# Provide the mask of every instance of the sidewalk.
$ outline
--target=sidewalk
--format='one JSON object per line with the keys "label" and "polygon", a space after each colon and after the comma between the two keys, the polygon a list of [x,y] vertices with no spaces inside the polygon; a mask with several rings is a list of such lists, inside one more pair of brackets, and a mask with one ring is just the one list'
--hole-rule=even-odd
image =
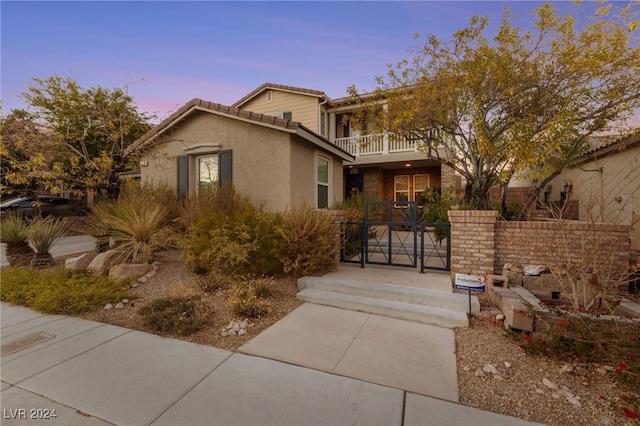
{"label": "sidewalk", "polygon": [[[393,347],[384,331],[388,319],[366,314],[367,318],[354,339],[345,338],[339,363],[332,361],[329,369],[338,374],[246,354],[237,353],[70,317],[40,314],[27,309],[2,303],[0,307],[2,320],[1,399],[3,425],[178,425],[343,425],[524,425],[530,423],[464,406],[395,386],[372,383],[363,371],[381,369],[375,347]],[[298,325],[292,336],[308,335],[299,341],[298,353],[313,340],[315,330],[306,328],[314,317],[332,318],[332,308],[304,305],[273,327]],[[391,376],[402,369],[412,372],[416,366],[398,360],[395,366],[389,364]],[[273,332],[269,329],[245,346],[264,346]],[[54,409],[56,418],[34,421],[33,417],[51,415]],[[330,349],[334,343],[328,341],[315,347]],[[439,386],[439,378],[432,377],[434,388]],[[344,376],[363,373],[360,379]],[[318,361],[324,359],[323,353],[316,353]],[[274,336],[271,347],[280,344]],[[306,316],[305,324],[297,322]],[[367,368],[367,358],[373,362]]]}

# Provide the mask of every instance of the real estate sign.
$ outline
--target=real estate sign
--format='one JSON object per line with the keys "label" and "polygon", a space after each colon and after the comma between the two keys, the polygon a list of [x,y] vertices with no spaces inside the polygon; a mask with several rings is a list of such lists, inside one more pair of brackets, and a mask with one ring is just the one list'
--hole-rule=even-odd
{"label": "real estate sign", "polygon": [[456,274],[455,279],[455,287],[456,289],[472,291],[483,292],[485,291],[486,277],[482,276],[477,276],[461,274]]}

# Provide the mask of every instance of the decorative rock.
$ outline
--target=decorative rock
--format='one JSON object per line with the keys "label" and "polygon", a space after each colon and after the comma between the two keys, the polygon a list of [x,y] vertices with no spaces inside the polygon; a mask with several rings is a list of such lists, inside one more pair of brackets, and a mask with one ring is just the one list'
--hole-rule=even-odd
{"label": "decorative rock", "polygon": [[136,282],[141,284],[146,283],[148,279],[145,277],[141,277],[136,280]]}
{"label": "decorative rock", "polygon": [[87,271],[91,272],[95,276],[101,276],[106,275],[110,268],[114,264],[113,255],[115,250],[110,250],[105,252],[97,254],[88,266]]}
{"label": "decorative rock", "polygon": [[138,282],[134,282],[131,286],[133,288],[139,287],[137,286],[139,285]]}
{"label": "decorative rock", "polygon": [[122,302],[123,304],[127,304],[129,303],[129,299],[125,299],[127,298],[123,299],[122,298]]}
{"label": "decorative rock", "polygon": [[248,327],[248,323],[245,321],[244,321],[239,324],[240,328],[245,329]]}
{"label": "decorative rock", "polygon": [[65,269],[76,270],[86,270],[93,260],[98,254],[94,251],[85,253],[80,256],[68,259],[65,262]]}
{"label": "decorative rock", "polygon": [[558,386],[556,384],[549,380],[543,377],[542,382],[546,387],[556,390],[559,390]]}
{"label": "decorative rock", "polygon": [[161,262],[159,261],[153,261],[152,264],[152,266],[160,266],[161,264]]}
{"label": "decorative rock", "polygon": [[246,329],[240,329],[238,332],[238,336],[241,336],[246,334]]}
{"label": "decorative rock", "polygon": [[543,273],[548,271],[548,267],[544,265],[528,265],[523,267],[523,274],[526,276],[538,276],[542,274]]}
{"label": "decorative rock", "polygon": [[497,320],[495,321],[504,321],[505,317],[503,314],[500,314],[496,315],[495,319]]}
{"label": "decorative rock", "polygon": [[497,368],[492,364],[487,363],[487,364],[484,365],[482,369],[484,372],[489,373],[496,375],[498,374]]}
{"label": "decorative rock", "polygon": [[112,266],[109,270],[109,277],[115,279],[120,279],[132,277],[141,277],[151,269],[150,265],[146,263],[141,263],[137,264],[119,264]]}
{"label": "decorative rock", "polygon": [[567,364],[563,366],[561,370],[562,370],[562,372],[570,373],[573,372],[573,367],[569,364]]}
{"label": "decorative rock", "polygon": [[228,333],[233,336],[237,335],[237,332],[233,330],[230,330]]}
{"label": "decorative rock", "polygon": [[229,335],[229,333],[225,331],[224,330],[221,334],[221,337],[228,337]]}
{"label": "decorative rock", "polygon": [[104,307],[105,310],[109,310],[113,308],[113,305],[111,303],[107,303]]}
{"label": "decorative rock", "polygon": [[575,406],[580,408],[581,406],[581,402],[574,397],[567,397],[567,401],[574,405]]}
{"label": "decorative rock", "polygon": [[542,395],[544,394],[544,390],[537,388],[536,387],[535,392],[538,394]]}
{"label": "decorative rock", "polygon": [[483,369],[479,369],[475,372],[475,376],[477,377],[481,377],[485,376],[485,373],[481,370]]}
{"label": "decorative rock", "polygon": [[499,380],[503,380],[503,379],[500,375],[496,374],[493,377],[494,379]]}
{"label": "decorative rock", "polygon": [[556,392],[554,392],[551,394],[552,398],[557,399],[555,400],[561,399],[561,395]]}
{"label": "decorative rock", "polygon": [[506,368],[511,368],[512,364],[506,361],[505,360],[504,364]]}
{"label": "decorative rock", "polygon": [[236,332],[236,334],[239,330],[240,332],[240,327],[237,323],[233,325],[232,330]]}
{"label": "decorative rock", "polygon": [[145,277],[150,278],[156,275],[157,273],[157,271],[153,270],[149,271],[145,276]]}
{"label": "decorative rock", "polygon": [[122,309],[124,308],[124,304],[121,302],[120,302],[116,304],[114,308],[117,309]]}

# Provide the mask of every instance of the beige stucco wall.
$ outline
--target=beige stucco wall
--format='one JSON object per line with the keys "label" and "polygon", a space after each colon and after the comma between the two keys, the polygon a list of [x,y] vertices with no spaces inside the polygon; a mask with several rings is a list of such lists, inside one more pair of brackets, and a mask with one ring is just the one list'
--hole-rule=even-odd
{"label": "beige stucco wall", "polygon": [[320,102],[319,98],[315,96],[300,94],[277,90],[271,90],[272,94],[272,100],[268,102],[267,97],[268,89],[250,100],[246,103],[240,106],[241,109],[264,114],[271,114],[285,112],[291,112],[293,121],[299,122],[313,131],[319,133],[319,125],[318,106]]}
{"label": "beige stucco wall", "polygon": [[580,220],[603,222],[625,225],[632,224],[632,248],[640,251],[640,224],[637,217],[640,212],[640,146],[636,145],[625,150],[616,152],[597,160],[582,164],[581,169],[575,168],[566,170],[552,181],[551,200],[559,200],[565,182],[570,181],[574,187],[570,197],[579,201]]}
{"label": "beige stucco wall", "polygon": [[[277,210],[282,211],[303,203],[315,206],[315,155],[321,150],[302,138],[284,131],[204,112],[194,113],[163,135],[165,143],[160,144],[144,153],[141,158],[142,164],[148,164],[141,168],[141,181],[155,183],[164,182],[177,190],[177,157],[189,154],[189,167],[190,171],[189,188],[191,195],[195,190],[195,171],[196,157],[205,151],[212,153],[221,150],[233,150],[233,184],[240,195],[247,196],[254,205],[263,205],[269,210]],[[333,199],[342,200],[342,160],[332,157],[333,171]],[[188,148],[204,144],[211,147],[198,147],[195,151]],[[323,154],[331,158],[331,154]]]}

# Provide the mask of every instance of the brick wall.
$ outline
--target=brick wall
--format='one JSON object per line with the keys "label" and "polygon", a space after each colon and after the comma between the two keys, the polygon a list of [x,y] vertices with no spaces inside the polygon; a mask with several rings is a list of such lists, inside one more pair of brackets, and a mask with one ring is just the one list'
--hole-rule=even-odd
{"label": "brick wall", "polygon": [[612,274],[625,272],[628,267],[630,244],[630,225],[598,224],[573,221],[512,222],[508,221],[498,221],[498,211],[448,211],[451,224],[451,271],[453,277],[457,273],[481,275],[501,272],[505,262],[520,266],[539,264],[550,266],[558,265],[566,268],[577,265],[595,270],[602,268]]}
{"label": "brick wall", "polygon": [[630,243],[630,227],[625,225],[604,224],[573,221],[512,222],[500,221],[496,225],[495,248],[496,252],[495,269],[500,272],[504,264],[509,263],[516,265],[544,264],[549,266],[558,265],[565,267],[571,265],[588,265],[592,268],[604,267],[612,271],[626,271],[628,266]]}
{"label": "brick wall", "polygon": [[360,169],[363,174],[363,193],[367,195],[382,199],[384,194],[383,175],[383,170],[378,168],[365,168],[367,169]]}

